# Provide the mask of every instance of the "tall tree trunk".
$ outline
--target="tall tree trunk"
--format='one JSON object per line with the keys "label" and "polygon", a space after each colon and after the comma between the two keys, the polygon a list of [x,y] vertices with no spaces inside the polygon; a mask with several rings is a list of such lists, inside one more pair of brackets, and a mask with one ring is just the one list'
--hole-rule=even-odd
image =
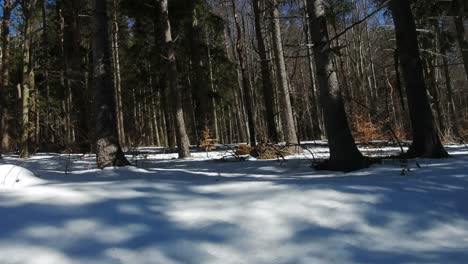
{"label": "tall tree trunk", "polygon": [[457,39],[461,52],[464,65],[464,67],[466,75],[466,79],[468,80],[468,39],[464,26],[464,18],[460,16],[456,17],[455,18],[455,23]]}
{"label": "tall tree trunk", "polygon": [[206,128],[213,132],[213,117],[211,116],[212,102],[209,91],[208,76],[207,72],[208,72],[207,64],[204,59],[203,52],[205,49],[204,37],[203,30],[200,19],[201,16],[198,12],[197,6],[205,4],[204,1],[196,0],[190,0],[191,23],[188,35],[190,43],[190,55],[192,74],[192,93],[195,103],[195,110],[197,121],[197,133],[199,137],[199,140],[205,140],[201,136]]}
{"label": "tall tree trunk", "polygon": [[275,117],[274,94],[274,88],[267,55],[264,38],[262,30],[261,21],[262,17],[261,12],[260,0],[253,0],[253,8],[255,19],[255,30],[260,60],[262,83],[264,101],[266,113],[266,119],[268,135],[268,140],[274,142],[278,142],[278,134],[276,126]]}
{"label": "tall tree trunk", "polygon": [[61,101],[63,125],[63,133],[60,137],[62,138],[62,144],[68,148],[72,143],[72,131],[71,104],[71,89],[69,85],[70,84],[68,76],[70,70],[68,70],[69,64],[69,60],[66,53],[65,30],[65,15],[66,11],[65,5],[65,1],[61,1],[57,2],[57,14],[59,27],[59,34],[60,46],[59,52],[61,60],[60,77],[60,88],[59,92]]}
{"label": "tall tree trunk", "polygon": [[442,50],[442,57],[443,69],[445,80],[447,92],[448,109],[449,119],[451,123],[450,129],[452,133],[456,140],[458,140],[462,139],[460,135],[459,125],[459,121],[457,115],[453,98],[453,90],[451,80],[448,63],[449,63],[447,59],[447,54],[445,50]]}
{"label": "tall tree trunk", "polygon": [[182,104],[180,87],[178,83],[178,73],[174,45],[172,37],[171,28],[168,11],[168,0],[159,0],[159,11],[158,15],[160,19],[162,35],[161,34],[162,41],[165,45],[165,58],[167,59],[166,66],[167,64],[166,71],[169,82],[169,90],[165,95],[174,99],[174,104],[171,108],[175,121],[176,136],[179,158],[185,158],[190,157],[189,140],[186,130]]}
{"label": "tall tree trunk", "polygon": [[330,158],[326,167],[328,170],[349,171],[366,167],[369,164],[359,151],[355,143],[350,130],[337,77],[336,71],[333,65],[329,39],[326,21],[325,0],[308,0],[307,10],[309,15],[310,28],[316,66],[316,71],[320,92],[320,101],[324,110],[325,126],[330,152]]}
{"label": "tall tree trunk", "polygon": [[[160,100],[161,120],[161,127],[164,133],[161,133],[162,139],[162,144],[167,146],[170,148],[175,148],[177,143],[176,142],[176,135],[175,126],[172,113],[168,99],[166,95],[169,91],[167,76],[164,74],[162,74],[162,69],[158,76],[157,85],[159,89]],[[154,16],[153,22],[154,30],[157,34],[154,34],[155,39],[155,43],[159,43],[155,47],[154,54],[162,54],[166,51],[161,47],[166,44],[160,42],[162,41],[161,37],[164,33],[163,28],[161,28],[160,18],[158,16]],[[164,61],[160,59],[157,63],[157,67],[163,69]]]}
{"label": "tall tree trunk", "polygon": [[45,106],[46,110],[45,117],[44,134],[44,138],[42,141],[44,150],[47,151],[47,150],[51,141],[53,143],[51,130],[50,105],[50,91],[49,68],[49,62],[50,64],[49,55],[49,44],[47,35],[48,33],[48,28],[46,6],[46,0],[42,0],[42,27],[43,33],[42,38],[43,60],[44,81],[45,99]]}
{"label": "tall tree trunk", "polygon": [[406,89],[409,110],[413,133],[413,141],[407,154],[411,157],[424,156],[424,157],[437,158],[447,157],[448,155],[442,145],[434,125],[434,118],[430,107],[423,75],[422,64],[419,53],[415,22],[411,11],[410,2],[405,0],[392,0],[389,5],[394,20],[398,53],[402,69],[403,79]]}
{"label": "tall tree trunk", "polygon": [[37,0],[30,0],[32,1],[23,0],[22,4],[24,20],[24,34],[22,76],[22,80],[21,84],[22,88],[22,124],[21,147],[21,158],[29,158],[31,154],[30,146],[31,140],[30,136],[31,130],[31,126],[29,118],[31,104],[30,91],[35,89],[33,64],[32,59],[32,51],[33,31],[32,20],[34,13],[34,11]]}
{"label": "tall tree trunk", "polygon": [[72,141],[76,141],[77,144],[82,151],[90,151],[89,129],[88,124],[89,114],[87,110],[87,92],[84,85],[84,69],[82,61],[81,42],[81,34],[79,18],[79,13],[84,5],[84,0],[62,0],[63,9],[64,31],[64,49],[66,77],[65,82],[68,90],[67,101],[69,114],[68,117],[70,120],[69,136]]}
{"label": "tall tree trunk", "polygon": [[115,93],[112,83],[110,55],[110,48],[108,28],[107,1],[93,0],[93,6],[94,10],[93,17],[93,33],[92,37],[93,43],[94,85],[95,109],[95,119],[97,166],[100,169],[111,166],[125,166],[130,165],[121,148],[118,141],[118,135],[115,112]]}
{"label": "tall tree trunk", "polygon": [[166,132],[167,146],[170,148],[174,148],[176,145],[176,135],[175,126],[173,118],[173,116],[171,113],[170,104],[168,100],[167,94],[169,94],[169,89],[168,85],[167,78],[166,76],[160,76],[160,81],[159,81],[161,89],[161,102],[164,113],[165,124]]}
{"label": "tall tree trunk", "polygon": [[242,79],[241,81],[241,85],[243,89],[243,95],[246,107],[247,113],[248,126],[249,134],[250,145],[255,147],[256,142],[255,114],[253,110],[252,99],[251,95],[246,64],[244,60],[244,46],[242,38],[242,32],[241,27],[238,16],[236,7],[235,0],[231,0],[232,4],[232,10],[235,23],[236,27],[237,34],[236,51],[238,55],[238,61]]}
{"label": "tall tree trunk", "polygon": [[112,25],[112,48],[114,76],[114,83],[116,95],[116,106],[117,124],[119,136],[119,140],[120,144],[125,145],[125,132],[123,112],[122,95],[121,79],[120,58],[119,34],[118,13],[118,0],[113,0]]}
{"label": "tall tree trunk", "polygon": [[9,0],[5,0],[3,7],[3,16],[1,28],[1,37],[2,41],[1,48],[2,52],[0,76],[0,155],[4,151],[3,147],[9,147],[8,140],[9,136],[8,129],[8,109],[6,106],[6,99],[7,91],[9,87],[10,55],[10,35],[11,13],[16,6],[19,2],[19,0],[13,1]]}
{"label": "tall tree trunk", "polygon": [[273,48],[275,55],[275,61],[277,70],[277,74],[279,91],[279,100],[282,125],[284,137],[286,144],[296,144],[298,143],[290,97],[289,88],[288,75],[286,69],[286,64],[285,64],[283,48],[281,32],[279,6],[277,0],[270,0],[270,4],[273,27]]}
{"label": "tall tree trunk", "polygon": [[[214,80],[213,69],[213,64],[212,60],[213,60],[211,52],[209,34],[210,33],[206,32],[207,53],[208,61],[209,74],[210,92],[212,94],[216,93],[216,89]],[[219,141],[220,136],[219,131],[218,120],[217,105],[216,100],[213,96],[211,99],[211,112],[213,127],[213,138],[218,141]]]}
{"label": "tall tree trunk", "polygon": [[[317,99],[318,95],[317,86],[317,82],[316,77],[314,71],[314,63],[312,57],[313,51],[311,46],[307,45],[306,53],[307,55],[307,67],[309,75],[310,81],[311,98],[312,102],[311,112],[313,131],[313,135],[314,139],[321,139],[323,135],[324,127],[321,116],[322,116],[321,112],[322,112],[319,104]],[[307,21],[307,11],[305,11],[302,22],[303,24],[303,29],[306,42],[308,45],[310,42],[310,32],[309,27]],[[304,6],[307,10],[307,4],[306,0],[302,0]]]}

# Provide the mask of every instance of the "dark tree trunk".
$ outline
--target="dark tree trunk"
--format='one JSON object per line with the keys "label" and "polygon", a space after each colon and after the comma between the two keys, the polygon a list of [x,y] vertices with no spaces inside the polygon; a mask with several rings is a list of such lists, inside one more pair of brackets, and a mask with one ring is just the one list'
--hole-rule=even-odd
{"label": "dark tree trunk", "polygon": [[[312,58],[312,54],[313,52],[312,47],[308,46],[306,51],[307,57],[307,67],[310,80],[311,102],[312,106],[311,108],[311,113],[313,132],[313,139],[318,139],[323,138],[323,125],[320,118],[321,114],[321,109],[317,99],[318,95],[316,78],[314,70],[314,62]],[[306,43],[310,43],[310,32],[309,27],[307,21],[307,12],[305,12],[303,19],[303,29],[305,37]],[[304,7],[307,7],[307,3],[306,0],[303,0]]]}
{"label": "dark tree trunk", "polygon": [[278,142],[278,134],[275,121],[274,88],[272,81],[271,71],[270,71],[266,48],[264,38],[262,31],[261,20],[262,17],[261,12],[260,0],[253,0],[253,8],[255,19],[255,25],[256,37],[258,45],[258,49],[260,60],[263,94],[266,111],[266,118],[268,133],[268,140],[275,142]]}
{"label": "dark tree trunk", "polygon": [[75,133],[75,140],[81,151],[89,151],[90,149],[89,131],[88,124],[89,115],[87,109],[87,92],[84,85],[84,70],[81,53],[81,41],[79,17],[79,13],[84,5],[83,0],[62,0],[63,8],[64,30],[64,49],[66,77],[67,86],[70,91],[72,100],[70,100],[72,105],[70,108],[74,120],[76,120]]}
{"label": "dark tree trunk", "polygon": [[[289,83],[284,56],[281,32],[279,5],[277,0],[269,0],[271,10],[273,33],[272,41],[273,43],[273,49],[275,56],[275,61],[277,73],[278,87],[278,99],[281,117],[281,121],[284,137],[286,144],[295,144],[299,143],[297,137],[289,89]],[[291,148],[293,151],[295,148]]]}
{"label": "dark tree trunk", "polygon": [[[121,78],[120,55],[120,39],[119,35],[120,27],[118,19],[118,10],[119,0],[113,0],[112,21],[112,49],[114,85],[115,92],[116,98],[116,107],[117,125],[119,137],[119,141],[121,145],[126,145],[124,119],[122,97],[122,83]],[[147,105],[145,102],[145,106]]]}
{"label": "dark tree trunk", "polygon": [[107,1],[95,0],[93,2],[94,11],[93,16],[93,49],[94,78],[95,120],[97,167],[102,169],[111,166],[125,166],[130,165],[121,148],[118,141],[118,135],[116,119],[115,92],[113,88],[112,81],[110,54],[110,48],[108,26]]}
{"label": "dark tree trunk", "polygon": [[313,43],[314,55],[316,66],[317,79],[320,91],[320,102],[324,110],[325,127],[327,135],[330,152],[330,158],[325,169],[343,171],[348,171],[360,169],[368,166],[368,162],[362,155],[358,149],[353,138],[350,130],[336,73],[332,60],[332,53],[330,45],[326,21],[325,0],[309,0],[307,7],[309,18],[311,37]]}
{"label": "dark tree trunk", "polygon": [[204,130],[209,129],[211,133],[214,130],[212,112],[212,108],[213,108],[208,79],[208,74],[209,70],[207,66],[207,63],[204,58],[205,43],[203,39],[205,35],[203,29],[199,20],[201,15],[197,13],[197,5],[203,5],[205,1],[195,0],[190,0],[190,6],[191,25],[189,29],[188,35],[190,42],[191,75],[192,93],[195,103],[195,113],[197,120],[197,133],[199,137],[199,140],[205,140],[201,136]]}
{"label": "dark tree trunk", "polygon": [[468,79],[468,38],[466,35],[464,25],[464,18],[460,16],[456,17],[455,18],[455,24],[457,39],[461,51],[466,77],[467,81]]}
{"label": "dark tree trunk", "polygon": [[389,5],[394,20],[397,44],[397,48],[402,70],[403,79],[406,89],[409,111],[413,134],[413,141],[407,153],[409,157],[415,157],[422,156],[432,158],[440,158],[448,156],[441,142],[434,125],[434,120],[428,99],[426,85],[424,81],[422,64],[419,53],[415,22],[411,11],[410,2],[406,0],[392,0]]}
{"label": "dark tree trunk", "polygon": [[244,49],[242,37],[242,33],[241,26],[239,20],[235,3],[235,0],[231,0],[232,6],[232,10],[235,22],[237,34],[236,49],[237,55],[238,53],[239,66],[241,73],[242,81],[241,79],[241,84],[243,91],[243,97],[245,102],[247,114],[248,125],[250,144],[252,146],[256,146],[256,137],[255,118],[255,114],[253,110],[252,100],[248,78],[247,68],[244,59]]}
{"label": "dark tree trunk", "polygon": [[30,122],[31,99],[30,94],[31,91],[35,90],[35,78],[32,57],[33,31],[32,21],[36,4],[36,0],[28,1],[24,0],[22,3],[24,22],[24,35],[23,58],[21,82],[22,90],[22,123],[21,146],[21,152],[20,157],[25,158],[29,158],[31,154],[30,146],[31,142],[30,134],[32,130]]}
{"label": "dark tree trunk", "polygon": [[1,28],[1,37],[2,43],[1,49],[3,54],[1,63],[0,78],[0,156],[3,151],[3,147],[8,147],[5,141],[9,138],[8,131],[8,109],[6,106],[6,100],[7,90],[9,86],[10,56],[10,35],[11,13],[12,11],[19,2],[17,0],[13,2],[10,0],[5,0],[3,7],[3,16]]}
{"label": "dark tree trunk", "polygon": [[178,73],[174,45],[172,37],[171,28],[168,11],[168,0],[160,0],[156,2],[159,3],[158,14],[161,25],[161,32],[160,32],[162,41],[165,45],[165,52],[164,56],[166,59],[166,71],[169,82],[169,90],[166,94],[167,97],[174,99],[174,104],[171,108],[172,113],[175,122],[176,136],[179,158],[186,158],[190,157],[189,143],[189,139],[187,135],[182,104],[180,88],[178,82]]}
{"label": "dark tree trunk", "polygon": [[51,127],[50,108],[50,90],[49,69],[49,65],[50,61],[49,56],[49,44],[47,35],[48,33],[48,28],[46,8],[46,0],[43,0],[42,3],[42,31],[43,29],[42,38],[43,59],[44,85],[43,85],[45,92],[45,104],[46,111],[45,116],[44,137],[42,140],[42,147],[44,151],[48,151],[49,145],[52,141],[52,135],[50,127]]}

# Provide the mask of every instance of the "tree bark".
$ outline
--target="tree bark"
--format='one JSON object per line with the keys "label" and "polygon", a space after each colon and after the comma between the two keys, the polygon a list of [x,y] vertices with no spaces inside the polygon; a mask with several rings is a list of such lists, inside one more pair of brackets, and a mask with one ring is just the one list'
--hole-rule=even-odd
{"label": "tree bark", "polygon": [[405,84],[411,123],[412,127],[413,141],[407,153],[408,157],[415,157],[422,156],[432,158],[441,158],[449,156],[443,147],[434,125],[434,118],[429,103],[426,85],[424,81],[422,64],[419,53],[416,28],[414,18],[411,11],[410,2],[405,0],[392,0],[389,5],[394,20],[398,54],[401,64],[404,84]]}
{"label": "tree bark", "polygon": [[81,33],[79,17],[79,11],[83,8],[84,4],[83,0],[62,0],[63,9],[64,35],[65,76],[65,81],[68,92],[67,99],[68,103],[68,107],[70,123],[69,133],[70,140],[76,142],[81,151],[90,151],[89,128],[88,123],[89,115],[87,108],[87,92],[84,85],[84,70],[82,62],[81,41]]}
{"label": "tree bark", "polygon": [[253,8],[255,19],[255,30],[258,47],[258,51],[260,58],[261,73],[263,94],[266,113],[266,119],[268,136],[268,140],[277,143],[278,141],[278,134],[275,121],[274,88],[267,55],[264,38],[262,30],[261,21],[262,17],[261,12],[260,0],[253,0]]}
{"label": "tree bark", "polygon": [[244,47],[242,41],[242,32],[241,27],[238,16],[236,7],[235,0],[231,0],[232,4],[232,10],[237,32],[236,51],[238,55],[238,61],[242,79],[241,81],[241,85],[243,89],[243,95],[246,107],[250,145],[252,146],[256,146],[256,135],[255,120],[250,89],[248,78],[247,69],[244,59]]}
{"label": "tree bark", "polygon": [[97,167],[101,169],[110,166],[125,166],[130,165],[121,148],[118,141],[118,135],[115,111],[115,93],[112,83],[110,55],[110,48],[108,28],[107,1],[93,0],[93,6],[94,10],[93,17],[93,28],[92,43],[94,71],[94,78],[95,120]]}
{"label": "tree bark", "polygon": [[118,12],[118,0],[113,0],[112,26],[112,50],[114,70],[114,83],[116,94],[116,106],[117,124],[120,144],[124,145],[126,144],[125,137],[124,117],[123,113],[122,94],[121,80],[120,57],[119,35]]}
{"label": "tree bark", "polygon": [[8,109],[6,106],[6,97],[7,91],[9,87],[10,55],[10,35],[11,15],[12,11],[16,6],[19,2],[19,0],[13,1],[9,0],[5,0],[3,7],[3,16],[1,28],[1,33],[2,45],[1,43],[2,57],[0,75],[0,155],[4,151],[4,147],[10,147],[3,143],[7,143],[9,137],[8,128]]}
{"label": "tree bark", "polygon": [[32,61],[32,42],[33,34],[32,19],[34,14],[34,10],[37,0],[28,1],[24,0],[22,4],[24,20],[24,37],[22,75],[21,81],[22,97],[22,123],[21,146],[21,158],[28,158],[31,156],[30,149],[31,137],[30,139],[31,127],[29,117],[31,104],[30,99],[30,91],[35,89],[34,72]]}
{"label": "tree bark", "polygon": [[455,23],[457,39],[461,51],[466,77],[467,81],[468,79],[468,38],[467,38],[464,26],[464,18],[460,16],[456,17],[455,18]]}
{"label": "tree bark", "polygon": [[277,0],[270,0],[273,31],[273,48],[275,56],[275,62],[277,70],[279,97],[279,101],[282,125],[284,137],[286,144],[295,144],[299,143],[297,137],[295,126],[289,90],[289,86],[288,75],[286,69],[286,64],[285,64],[283,48],[281,32],[279,6]]}
{"label": "tree bark", "polygon": [[171,108],[175,121],[176,137],[178,148],[178,154],[180,159],[190,157],[189,140],[186,129],[182,104],[180,87],[178,83],[178,73],[174,45],[172,37],[171,28],[168,11],[168,0],[157,0],[159,6],[157,15],[159,16],[161,25],[161,34],[162,42],[165,46],[166,69],[166,73],[169,81],[169,90],[166,94],[167,97],[174,99],[174,104]]}
{"label": "tree bark", "polygon": [[329,39],[326,21],[325,0],[308,0],[307,10],[309,15],[309,24],[313,46],[316,65],[316,72],[320,93],[320,102],[324,110],[325,126],[330,152],[330,158],[325,168],[330,170],[345,171],[357,170],[368,166],[368,162],[359,151],[356,145],[350,130],[340,89],[338,83],[336,71],[333,65]]}
{"label": "tree bark", "polygon": [[208,81],[208,71],[207,64],[204,59],[204,53],[205,47],[203,30],[200,19],[200,15],[197,11],[197,6],[205,4],[204,1],[196,0],[190,0],[190,9],[191,23],[188,34],[190,45],[190,55],[192,74],[192,93],[195,103],[195,112],[197,120],[197,133],[199,137],[199,141],[204,140],[201,136],[206,128],[213,132],[213,118],[211,109],[213,108]]}
{"label": "tree bark", "polygon": [[[311,113],[313,132],[313,139],[319,139],[323,138],[324,125],[323,125],[321,116],[321,109],[317,99],[318,95],[317,84],[314,67],[314,63],[312,57],[313,52],[312,48],[309,44],[306,49],[307,59],[307,66],[310,82],[311,98],[312,102]],[[310,43],[310,32],[309,27],[307,21],[307,11],[305,11],[304,16],[302,21],[303,23],[303,29],[306,43]],[[307,4],[306,0],[302,0],[305,7],[307,8]]]}
{"label": "tree bark", "polygon": [[45,116],[44,135],[44,139],[42,140],[43,144],[43,148],[46,152],[48,150],[50,142],[53,142],[52,137],[51,129],[50,106],[50,90],[49,69],[49,65],[50,61],[49,56],[49,44],[47,35],[48,33],[48,28],[46,8],[46,0],[42,0],[42,31],[43,29],[42,38],[43,60],[44,82],[46,111]]}

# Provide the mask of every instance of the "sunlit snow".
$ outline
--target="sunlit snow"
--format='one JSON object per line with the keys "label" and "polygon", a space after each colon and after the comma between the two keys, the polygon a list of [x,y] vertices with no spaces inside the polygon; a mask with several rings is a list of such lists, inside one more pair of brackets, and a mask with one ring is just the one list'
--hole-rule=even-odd
{"label": "sunlit snow", "polygon": [[[226,152],[195,153],[193,158],[186,160],[174,160],[175,154],[158,154],[157,148],[144,148],[145,155],[128,157],[139,167],[96,169],[93,155],[79,155],[39,154],[28,161],[6,154],[0,167],[0,264],[24,263],[29,264],[110,263],[305,263],[466,263],[468,256],[468,148],[464,146],[448,146],[452,158],[440,160],[419,159],[419,167],[413,160],[409,162],[410,171],[402,177],[399,161],[393,161],[349,174],[315,171],[310,166],[310,156],[306,153],[283,160],[256,160],[237,162],[216,161]],[[318,146],[313,152],[318,156],[326,155],[326,149]]]}

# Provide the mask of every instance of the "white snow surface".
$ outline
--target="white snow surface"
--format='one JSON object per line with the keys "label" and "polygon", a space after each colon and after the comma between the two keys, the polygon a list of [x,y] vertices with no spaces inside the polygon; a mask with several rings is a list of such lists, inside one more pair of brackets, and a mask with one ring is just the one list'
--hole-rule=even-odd
{"label": "white snow surface", "polygon": [[[160,263],[164,264],[189,263],[304,263],[468,263],[468,148],[464,146],[447,146],[452,158],[439,160],[421,159],[408,162],[409,172],[400,176],[401,166],[398,161],[391,161],[352,173],[343,173],[316,171],[310,167],[311,153],[289,157],[286,161],[266,160],[253,160],[238,162],[216,162],[226,152],[195,153],[190,160],[174,160],[175,154],[160,154],[159,148],[140,148],[145,154],[128,156],[138,167],[96,169],[93,155],[39,154],[28,160],[5,155],[0,170],[0,264],[136,263]],[[327,156],[325,147],[315,147],[313,151],[315,157]],[[377,150],[362,150],[371,153]]]}
{"label": "white snow surface", "polygon": [[0,165],[0,188],[17,188],[44,183],[41,179],[37,177],[30,171],[22,167],[11,164]]}

